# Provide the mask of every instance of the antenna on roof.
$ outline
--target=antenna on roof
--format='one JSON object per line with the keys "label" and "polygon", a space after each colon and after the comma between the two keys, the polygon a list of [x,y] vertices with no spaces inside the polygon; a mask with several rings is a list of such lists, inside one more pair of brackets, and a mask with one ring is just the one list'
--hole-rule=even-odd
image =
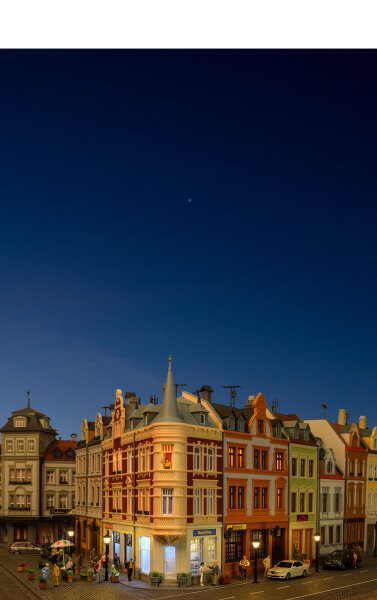
{"label": "antenna on roof", "polygon": [[324,415],[323,417],[325,420],[326,416],[326,411],[328,408],[329,407],[325,404],[323,404],[321,405],[324,411]]}
{"label": "antenna on roof", "polygon": [[175,384],[176,392],[176,398],[178,395],[178,387],[186,387],[187,385],[188,384],[183,384],[177,383]]}
{"label": "antenna on roof", "polygon": [[350,416],[350,415],[349,411],[346,411],[345,414],[346,425],[348,424],[348,420]]}
{"label": "antenna on roof", "polygon": [[241,388],[241,386],[237,385],[230,385],[228,386],[221,386],[225,389],[230,389],[230,407],[234,407],[235,405],[235,401],[237,393],[237,389]]}
{"label": "antenna on roof", "polygon": [[107,415],[107,409],[110,409],[111,405],[107,405],[109,406],[102,406],[102,407],[105,411],[105,416],[104,414],[105,418]]}
{"label": "antenna on roof", "polygon": [[27,392],[28,400],[27,408],[30,409],[30,391],[28,388]]}
{"label": "antenna on roof", "polygon": [[272,403],[272,412],[276,412],[279,405],[279,401],[276,397]]}

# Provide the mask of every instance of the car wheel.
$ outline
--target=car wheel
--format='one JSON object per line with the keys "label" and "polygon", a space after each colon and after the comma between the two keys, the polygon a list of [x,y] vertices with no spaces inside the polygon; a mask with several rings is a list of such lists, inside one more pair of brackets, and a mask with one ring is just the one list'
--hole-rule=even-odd
{"label": "car wheel", "polygon": [[345,563],[342,563],[341,565],[341,569],[343,572],[346,568],[346,567]]}
{"label": "car wheel", "polygon": [[290,580],[290,573],[287,573],[285,577],[285,580]]}
{"label": "car wheel", "polygon": [[15,553],[16,554],[20,554],[21,553],[20,550],[15,550],[14,554]]}
{"label": "car wheel", "polygon": [[305,569],[302,574],[302,576],[304,579],[307,575],[307,571]]}

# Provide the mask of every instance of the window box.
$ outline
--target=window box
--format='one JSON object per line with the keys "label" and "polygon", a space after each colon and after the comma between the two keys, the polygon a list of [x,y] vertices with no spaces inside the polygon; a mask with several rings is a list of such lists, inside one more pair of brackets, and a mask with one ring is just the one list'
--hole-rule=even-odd
{"label": "window box", "polygon": [[135,511],[138,513],[136,514],[143,514],[143,511],[139,510]]}
{"label": "window box", "polygon": [[117,509],[117,512],[120,513],[121,513],[121,509]]}
{"label": "window box", "polygon": [[93,506],[93,502],[91,502],[90,505]]}
{"label": "window box", "polygon": [[150,511],[144,511],[145,516],[146,515],[149,515],[150,513]]}

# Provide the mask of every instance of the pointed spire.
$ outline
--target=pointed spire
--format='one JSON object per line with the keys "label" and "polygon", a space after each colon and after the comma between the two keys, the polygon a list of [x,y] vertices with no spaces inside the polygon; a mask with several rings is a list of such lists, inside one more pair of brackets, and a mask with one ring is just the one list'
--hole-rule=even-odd
{"label": "pointed spire", "polygon": [[161,422],[183,422],[182,418],[179,411],[176,396],[176,388],[174,383],[171,363],[172,359],[170,355],[169,360],[169,364],[166,382],[163,388],[163,399],[160,412],[156,419],[155,418],[154,423]]}

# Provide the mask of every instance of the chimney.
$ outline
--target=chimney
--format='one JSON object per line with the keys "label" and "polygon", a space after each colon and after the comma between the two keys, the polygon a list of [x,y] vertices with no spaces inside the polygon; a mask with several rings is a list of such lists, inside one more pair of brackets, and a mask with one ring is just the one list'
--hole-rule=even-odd
{"label": "chimney", "polygon": [[344,409],[339,409],[338,420],[338,424],[341,425],[346,425],[346,410]]}
{"label": "chimney", "polygon": [[253,402],[255,398],[255,396],[254,395],[250,395],[247,400],[245,404],[245,408],[251,408],[253,406]]}
{"label": "chimney", "polygon": [[205,385],[204,384],[200,390],[202,399],[207,401],[210,402],[212,401],[212,397],[213,389],[209,386]]}
{"label": "chimney", "polygon": [[77,434],[75,433],[71,433],[71,438],[72,440],[76,440],[77,438]]}
{"label": "chimney", "polygon": [[359,419],[359,425],[360,429],[366,429],[366,416],[360,416]]}

